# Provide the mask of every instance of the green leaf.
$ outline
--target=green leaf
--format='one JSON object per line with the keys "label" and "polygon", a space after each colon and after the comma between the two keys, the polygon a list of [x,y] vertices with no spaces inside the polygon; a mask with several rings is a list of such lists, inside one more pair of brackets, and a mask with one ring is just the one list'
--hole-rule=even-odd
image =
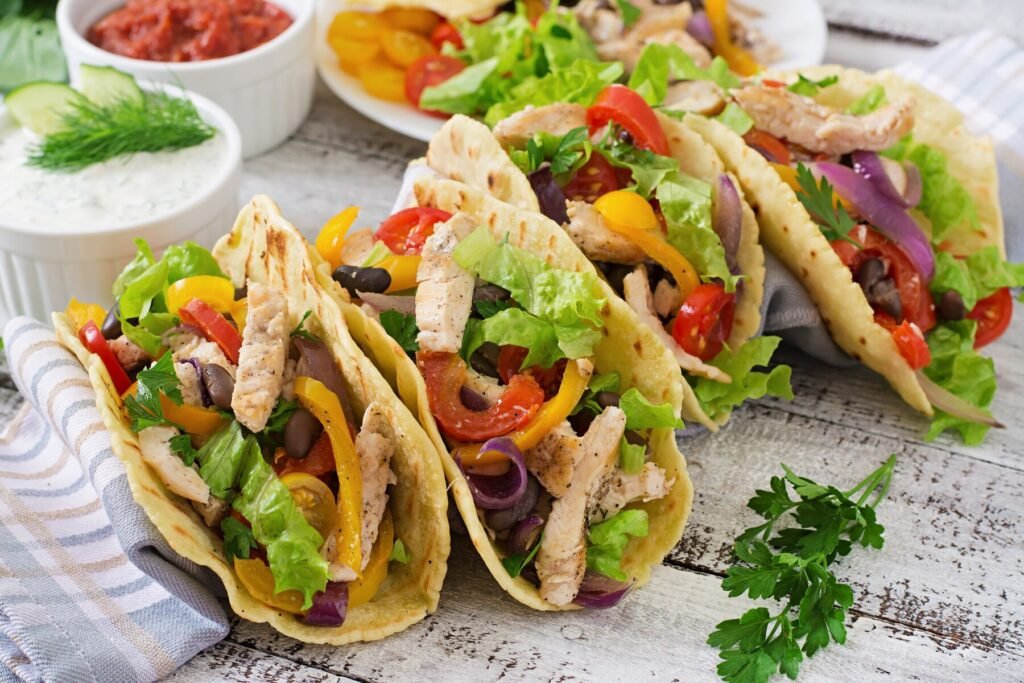
{"label": "green leaf", "polygon": [[630,577],[621,568],[622,557],[630,537],[642,538],[648,534],[648,515],[646,511],[637,509],[627,509],[591,527],[588,535],[587,558],[587,567],[617,581],[626,581]]}
{"label": "green leaf", "polygon": [[166,352],[155,364],[139,373],[136,380],[136,395],[125,397],[125,404],[133,430],[137,433],[148,427],[166,425],[182,428],[164,417],[159,398],[161,393],[177,405],[181,405],[182,401],[179,381],[173,367],[171,352]]}
{"label": "green leaf", "polygon": [[732,648],[738,645],[741,650],[749,651],[765,645],[766,639],[766,630],[768,625],[774,622],[777,618],[772,616],[767,608],[762,607],[750,609],[738,619],[727,620],[719,623],[706,641],[709,645],[725,650]]}
{"label": "green leaf", "polygon": [[753,128],[754,121],[739,105],[734,102],[729,102],[723,110],[714,118],[732,130],[738,135],[743,136]]}
{"label": "green leaf", "polygon": [[541,545],[543,538],[542,533],[532,548],[526,553],[514,554],[504,558],[501,561],[503,566],[512,578],[517,578],[525,567],[529,565],[534,559]]}
{"label": "green leaf", "polygon": [[642,150],[629,143],[623,142],[614,137],[602,142],[601,152],[608,162],[617,167],[630,169],[633,186],[629,187],[645,198],[649,200],[659,185],[667,178],[679,172],[679,161],[671,157],[661,156],[647,150]]}
{"label": "green leaf", "polygon": [[835,200],[832,186],[825,177],[821,177],[820,184],[816,181],[812,172],[804,164],[799,164],[796,173],[798,183],[801,189],[796,195],[813,220],[817,222],[822,232],[829,241],[846,238],[850,230],[856,225],[841,203]]}
{"label": "green leaf", "polygon": [[645,444],[631,444],[623,437],[620,442],[620,451],[619,466],[625,473],[638,473],[642,471],[645,461],[647,448]]}
{"label": "green leaf", "polygon": [[531,105],[536,107],[562,102],[590,105],[605,87],[615,82],[622,76],[624,69],[620,62],[605,63],[601,62],[580,60],[543,76],[535,76],[529,77],[511,88],[507,95],[488,109],[484,119],[486,124],[493,127],[497,122]]}
{"label": "green leaf", "polygon": [[545,161],[550,161],[551,171],[560,184],[566,184],[580,167],[589,161],[592,151],[592,147],[586,127],[580,127],[569,131],[563,137],[540,131],[527,141],[524,149],[513,149],[509,151],[510,158],[527,176],[542,166]]}
{"label": "green leaf", "polygon": [[659,105],[664,101],[670,82],[678,80],[705,80],[710,81],[727,91],[740,85],[740,79],[729,71],[727,62],[721,57],[715,57],[707,69],[698,67],[691,56],[677,45],[650,42],[645,47],[633,70],[628,83],[629,87],[637,91],[652,106]]}
{"label": "green leaf", "polygon": [[221,521],[220,528],[224,537],[224,548],[228,564],[233,565],[234,558],[249,559],[251,550],[256,549],[258,545],[250,529],[234,517],[228,516]]}
{"label": "green leaf", "polygon": [[188,434],[181,434],[170,439],[169,444],[172,451],[180,457],[186,466],[191,466],[195,460],[197,455],[197,451],[192,444],[192,437]]}
{"label": "green leaf", "polygon": [[603,409],[595,400],[595,395],[604,391],[609,391],[618,393],[620,384],[620,377],[618,373],[613,371],[608,373],[592,375],[587,388],[580,400],[574,408],[570,415],[578,414],[582,410],[588,410],[592,412],[596,415],[601,413]]}
{"label": "green leaf", "polygon": [[1024,286],[1024,264],[1011,264],[1002,259],[996,246],[988,246],[976,252],[965,259],[957,258],[947,252],[940,250],[935,250],[936,271],[929,288],[937,300],[945,291],[954,290],[961,295],[966,311],[973,309],[978,301],[991,295],[1003,287],[1015,287]]}
{"label": "green leaf", "polygon": [[395,538],[388,562],[394,561],[402,564],[408,564],[411,558],[410,554],[402,540],[399,538]]}
{"label": "green leaf", "polygon": [[759,399],[765,396],[774,396],[790,400],[794,399],[790,382],[791,370],[789,366],[779,365],[767,372],[755,371],[754,367],[767,365],[781,340],[777,337],[761,336],[750,340],[735,351],[724,349],[709,363],[721,370],[731,378],[731,383],[727,384],[698,377],[693,389],[706,414],[714,420],[729,415],[733,409],[749,399]]}
{"label": "green leaf", "polygon": [[481,109],[483,96],[485,92],[482,87],[484,81],[497,71],[499,62],[497,58],[491,58],[468,67],[443,83],[425,88],[422,93],[419,106],[424,109],[449,113],[472,115]]}
{"label": "green leaf", "polygon": [[283,432],[287,423],[295,411],[300,407],[298,401],[285,399],[282,395],[278,400],[274,407],[260,436],[267,436]]}
{"label": "green leaf", "polygon": [[651,403],[635,387],[628,390],[619,397],[619,408],[626,414],[626,429],[673,428],[680,429],[684,427],[683,421],[677,416],[670,403],[665,403],[656,405]]}
{"label": "green leaf", "polygon": [[483,300],[474,302],[474,308],[477,314],[482,318],[488,318],[511,307],[511,303],[507,300],[501,299],[495,300]]}
{"label": "green leaf", "polygon": [[307,309],[297,324],[290,333],[290,338],[299,337],[312,341],[319,341],[319,338],[304,328],[306,321],[310,318],[312,311]]}
{"label": "green leaf", "polygon": [[417,337],[419,331],[414,314],[405,314],[398,311],[390,310],[380,312],[380,322],[385,331],[407,353],[416,352],[419,348]]}
{"label": "green leaf", "polygon": [[876,110],[887,103],[887,98],[885,88],[880,84],[876,84],[870,88],[861,97],[856,100],[846,109],[846,113],[858,116],[863,116]]}
{"label": "green leaf", "polygon": [[[562,349],[554,326],[518,308],[508,308],[482,321],[472,320],[467,324],[461,356],[468,361],[476,350],[485,342],[490,342],[499,346],[512,345],[524,347],[529,350],[522,367],[540,366],[547,368],[562,358],[569,357]],[[574,357],[583,357],[591,355],[592,345],[588,344],[588,349],[581,349],[581,355]]]}
{"label": "green leaf", "polygon": [[210,252],[194,242],[186,241],[186,242],[169,246],[165,251],[161,259],[167,263],[168,269],[168,284],[190,277],[204,275],[227,278]]}
{"label": "green leaf", "polygon": [[151,249],[146,241],[142,239],[134,239],[138,251],[132,261],[128,263],[116,279],[113,285],[113,294],[116,299],[121,297],[128,285],[136,279],[151,266],[156,263],[156,259]]}
{"label": "green leaf", "polygon": [[209,487],[212,495],[225,499],[231,490],[236,486],[247,451],[255,442],[255,438],[247,438],[243,433],[241,425],[236,421],[231,421],[228,425],[211,437],[197,452],[196,457],[200,464],[199,474]]}
{"label": "green leaf", "polygon": [[64,56],[62,52],[57,27],[51,12],[49,18],[37,13],[29,16],[16,16],[21,9],[19,2],[7,0],[8,12],[0,12],[0,78],[0,93],[8,92],[21,85],[37,81],[67,82],[68,77]]}
{"label": "green leaf", "polygon": [[821,90],[835,84],[839,81],[838,75],[831,75],[817,81],[807,78],[802,74],[798,74],[798,80],[787,87],[787,90],[796,94],[809,97],[813,97],[818,94]]}
{"label": "green leaf", "polygon": [[[928,334],[927,339],[933,361],[923,370],[927,376],[946,390],[980,408],[987,409],[994,399],[997,383],[993,361],[974,351],[973,344],[977,324],[972,320],[942,323]],[[930,441],[936,438],[945,431],[953,430],[959,433],[964,443],[968,445],[976,445],[982,442],[989,428],[985,425],[960,419],[937,409],[925,438]]]}
{"label": "green leaf", "polygon": [[630,28],[635,24],[642,14],[642,10],[638,7],[627,0],[616,0],[616,5],[622,18],[623,24],[626,29]]}

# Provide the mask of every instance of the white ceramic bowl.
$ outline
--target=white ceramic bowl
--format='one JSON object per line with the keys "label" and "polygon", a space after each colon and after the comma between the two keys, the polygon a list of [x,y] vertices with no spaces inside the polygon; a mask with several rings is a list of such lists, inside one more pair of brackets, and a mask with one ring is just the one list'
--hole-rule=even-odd
{"label": "white ceramic bowl", "polygon": [[[118,274],[137,252],[133,239],[145,238],[158,255],[166,246],[189,239],[207,247],[230,230],[239,209],[242,141],[237,126],[224,110],[206,98],[169,86],[160,86],[168,93],[190,97],[203,119],[215,127],[225,140],[222,164],[201,193],[189,198],[170,212],[136,223],[100,227],[75,233],[53,228],[7,224],[0,210],[0,328],[16,315],[26,315],[47,321],[51,312],[64,309],[71,297],[108,306],[112,303],[111,287]],[[11,125],[6,107],[0,102],[0,131]]]}
{"label": "white ceramic bowl", "polygon": [[235,119],[242,136],[244,158],[251,158],[281,143],[296,131],[309,114],[315,88],[314,19],[315,0],[273,0],[293,17],[293,24],[282,34],[255,49],[228,57],[195,62],[169,63],[127,58],[101,49],[86,40],[84,35],[97,20],[125,4],[124,0],[60,0],[57,9],[57,22],[63,47],[73,79],[81,64],[112,66],[142,79],[180,85],[190,91],[206,96],[224,108]]}

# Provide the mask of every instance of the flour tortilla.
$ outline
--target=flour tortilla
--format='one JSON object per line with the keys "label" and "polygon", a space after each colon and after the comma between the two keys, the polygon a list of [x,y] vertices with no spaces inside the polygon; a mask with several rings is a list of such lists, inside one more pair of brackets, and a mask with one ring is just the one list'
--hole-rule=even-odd
{"label": "flour tortilla", "polygon": [[[758,219],[764,244],[803,282],[835,341],[851,356],[884,376],[910,406],[929,416],[934,412],[914,372],[899,352],[888,331],[875,323],[873,311],[862,291],[793,192],[761,155],[747,146],[741,138],[719,122],[695,115],[687,115],[682,123],[711,143],[729,170],[738,177]],[[931,145],[946,154],[950,169],[975,200],[981,227],[977,232],[967,225],[953,227],[948,234],[954,253],[969,254],[991,244],[1004,251],[1001,211],[998,200],[998,183],[994,154],[990,140],[970,137],[963,124],[963,117],[951,104],[934,94],[887,71],[873,75],[832,65],[801,70],[806,77],[818,80],[832,74],[840,76],[837,84],[822,90],[816,101],[843,109],[879,82],[885,87],[890,100],[911,95],[915,103],[914,140]],[[914,215],[927,228],[927,219]],[[787,79],[786,73],[776,77]]]}
{"label": "flour tortilla", "polygon": [[348,334],[340,308],[318,287],[309,246],[298,231],[283,219],[276,205],[266,197],[257,196],[242,210],[230,234],[222,239],[213,252],[218,262],[238,287],[248,279],[281,288],[288,296],[291,324],[297,324],[307,309],[324,328],[317,331],[329,347],[343,375],[355,412],[361,416],[370,402],[377,402],[384,410],[397,447],[391,465],[398,483],[391,487],[389,504],[397,538],[401,539],[410,553],[409,564],[391,563],[388,577],[371,602],[351,609],[343,626],[330,629],[303,624],[297,616],[274,609],[248,594],[227,562],[220,537],[202,521],[189,502],[170,492],[141,458],[138,441],[103,363],[81,345],[70,320],[63,313],[52,316],[59,340],[81,360],[97,393],[97,403],[111,437],[112,448],[125,464],[133,496],[177,553],[219,575],[235,613],[249,621],[268,623],[281,633],[308,643],[340,644],[376,640],[405,629],[436,610],[447,565],[450,543],[444,475],[430,438]]}
{"label": "flour tortilla", "polygon": [[[318,280],[342,309],[351,335],[374,362],[412,412],[417,414],[440,454],[453,497],[476,549],[500,586],[520,603],[538,610],[578,609],[574,604],[561,608],[542,600],[536,587],[523,577],[512,579],[501,563],[504,552],[489,539],[464,478],[444,443],[429,406],[425,383],[416,366],[403,349],[383,330],[379,323],[350,301],[348,293],[331,279],[329,266],[322,264],[316,270]],[[622,378],[622,390],[635,386],[653,403],[669,402],[677,412],[682,404],[697,408],[695,398],[683,382],[674,359],[651,332],[638,323],[629,307],[613,294],[603,279],[594,294],[608,301],[601,314],[605,322],[605,339],[598,344],[595,355],[596,372],[617,371]],[[466,212],[488,227],[494,237],[537,254],[552,266],[570,271],[597,273],[592,264],[577,250],[564,230],[541,215],[520,211],[477,190],[453,181],[422,178],[415,187],[419,205]],[[652,458],[676,482],[664,499],[629,506],[649,511],[649,536],[630,540],[622,566],[641,585],[649,579],[651,568],[659,563],[680,539],[692,504],[693,492],[683,456],[678,452],[673,429],[653,429],[650,438]],[[709,429],[718,427],[705,417]]]}

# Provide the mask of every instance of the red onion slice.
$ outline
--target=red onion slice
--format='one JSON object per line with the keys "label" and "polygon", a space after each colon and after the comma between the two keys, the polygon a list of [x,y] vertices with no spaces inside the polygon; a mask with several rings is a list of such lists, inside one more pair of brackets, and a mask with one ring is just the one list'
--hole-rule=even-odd
{"label": "red onion slice", "polygon": [[881,157],[877,153],[869,151],[856,151],[852,153],[853,168],[856,173],[868,180],[885,196],[905,208],[910,206],[903,193],[907,185],[907,178],[903,165]]}
{"label": "red onion slice", "polygon": [[851,203],[857,213],[902,248],[926,281],[930,283],[935,271],[934,254],[926,236],[920,227],[906,212],[905,208],[878,190],[873,183],[852,169],[833,162],[816,162],[814,166],[815,171],[829,180],[838,194]]}
{"label": "red onion slice", "polygon": [[380,312],[390,310],[396,311],[403,314],[410,315],[415,315],[415,296],[402,296],[368,292],[362,292],[357,290],[356,294],[358,298]]}
{"label": "red onion slice", "polygon": [[540,212],[560,225],[568,222],[566,197],[562,189],[556,182],[549,166],[545,166],[529,174],[528,179],[538,200]]}
{"label": "red onion slice", "polygon": [[348,603],[348,584],[343,582],[332,582],[327,584],[325,590],[314,595],[312,605],[303,618],[304,623],[315,626],[332,627],[337,627],[342,625],[346,619]]}
{"label": "red onion slice", "polygon": [[499,475],[487,475],[475,474],[466,470],[459,458],[457,462],[465,477],[477,507],[484,510],[504,510],[512,507],[526,494],[528,475],[523,454],[510,437],[497,437],[486,441],[481,448],[481,452],[496,451],[507,456],[511,466],[506,473]]}
{"label": "red onion slice", "polygon": [[920,203],[922,196],[922,179],[919,167],[915,164],[911,162],[903,162],[903,168],[907,178],[907,183],[904,192],[904,199],[907,203],[907,207],[915,207]]}
{"label": "red onion slice", "polygon": [[579,592],[573,602],[583,607],[591,609],[605,609],[613,607],[633,588],[635,582],[620,582],[587,569]]}
{"label": "red onion slice", "polygon": [[[541,488],[539,483],[531,474],[528,478],[526,491],[520,500],[510,508],[503,510],[489,511],[486,515],[487,526],[494,531],[502,531],[517,527],[510,542],[514,544],[514,535],[520,532],[518,528],[534,517],[528,517],[534,510],[538,502]],[[543,519],[538,518],[542,526]],[[521,552],[519,549],[511,552]]]}
{"label": "red onion slice", "polygon": [[537,515],[530,515],[519,523],[515,528],[511,534],[508,541],[508,549],[511,554],[525,554],[529,552],[537,542],[541,532],[545,523],[544,519]]}
{"label": "red onion slice", "polygon": [[707,15],[702,9],[693,14],[686,26],[686,31],[700,43],[709,48],[714,48],[714,33]]}
{"label": "red onion slice", "polygon": [[971,404],[948,391],[934,382],[922,371],[918,370],[915,374],[929,402],[935,407],[957,418],[986,425],[995,428],[1004,428],[1004,425],[997,420],[987,411]]}
{"label": "red onion slice", "polygon": [[736,258],[740,241],[742,229],[742,207],[739,195],[733,183],[727,174],[722,173],[718,179],[718,190],[716,198],[713,228],[720,239],[724,248],[727,265],[733,274],[738,274]]}

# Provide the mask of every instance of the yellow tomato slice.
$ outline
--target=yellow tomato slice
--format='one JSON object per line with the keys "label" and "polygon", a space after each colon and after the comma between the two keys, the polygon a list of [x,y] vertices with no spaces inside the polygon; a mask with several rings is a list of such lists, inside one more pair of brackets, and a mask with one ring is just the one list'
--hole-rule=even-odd
{"label": "yellow tomato slice", "polygon": [[381,52],[381,44],[376,41],[364,41],[340,37],[329,38],[329,43],[339,62],[339,66],[346,72],[357,75],[360,67],[376,59]]}
{"label": "yellow tomato slice", "polygon": [[388,63],[372,62],[362,66],[359,70],[359,78],[367,92],[378,98],[397,102],[406,102],[405,87],[405,71]]}
{"label": "yellow tomato slice", "polygon": [[428,37],[441,20],[438,15],[428,10],[420,8],[390,8],[381,13],[382,18],[391,26],[395,28],[413,32]]}
{"label": "yellow tomato slice", "polygon": [[262,560],[255,558],[248,559],[234,558],[234,568],[239,580],[249,593],[259,601],[286,612],[294,614],[301,614],[304,601],[302,593],[296,590],[289,590],[274,594],[275,583],[273,575],[269,567]]}
{"label": "yellow tomato slice", "polygon": [[372,549],[370,558],[361,578],[349,584],[348,591],[349,608],[370,602],[377,592],[387,576],[390,556],[394,542],[394,533],[393,522],[390,510],[386,509],[380,525],[377,539]]}
{"label": "yellow tomato slice", "polygon": [[373,41],[379,38],[383,32],[390,28],[386,20],[379,14],[360,11],[343,11],[336,14],[331,23],[328,30],[328,40],[335,38],[345,38],[364,41]]}
{"label": "yellow tomato slice", "polygon": [[336,504],[334,496],[328,486],[321,480],[307,473],[299,472],[292,472],[281,477],[281,481],[289,490],[297,506],[308,523],[315,528],[322,538],[326,539],[334,529],[336,517]]}
{"label": "yellow tomato slice", "polygon": [[231,281],[222,277],[206,275],[201,275],[184,278],[175,282],[168,287],[165,294],[168,311],[176,316],[180,308],[197,298],[205,302],[219,313],[226,313],[230,311],[234,303],[234,287]]}
{"label": "yellow tomato slice", "polygon": [[409,31],[401,30],[391,30],[385,32],[381,38],[381,45],[386,56],[396,65],[404,68],[409,66],[422,57],[433,54],[437,52],[431,42],[425,38]]}

